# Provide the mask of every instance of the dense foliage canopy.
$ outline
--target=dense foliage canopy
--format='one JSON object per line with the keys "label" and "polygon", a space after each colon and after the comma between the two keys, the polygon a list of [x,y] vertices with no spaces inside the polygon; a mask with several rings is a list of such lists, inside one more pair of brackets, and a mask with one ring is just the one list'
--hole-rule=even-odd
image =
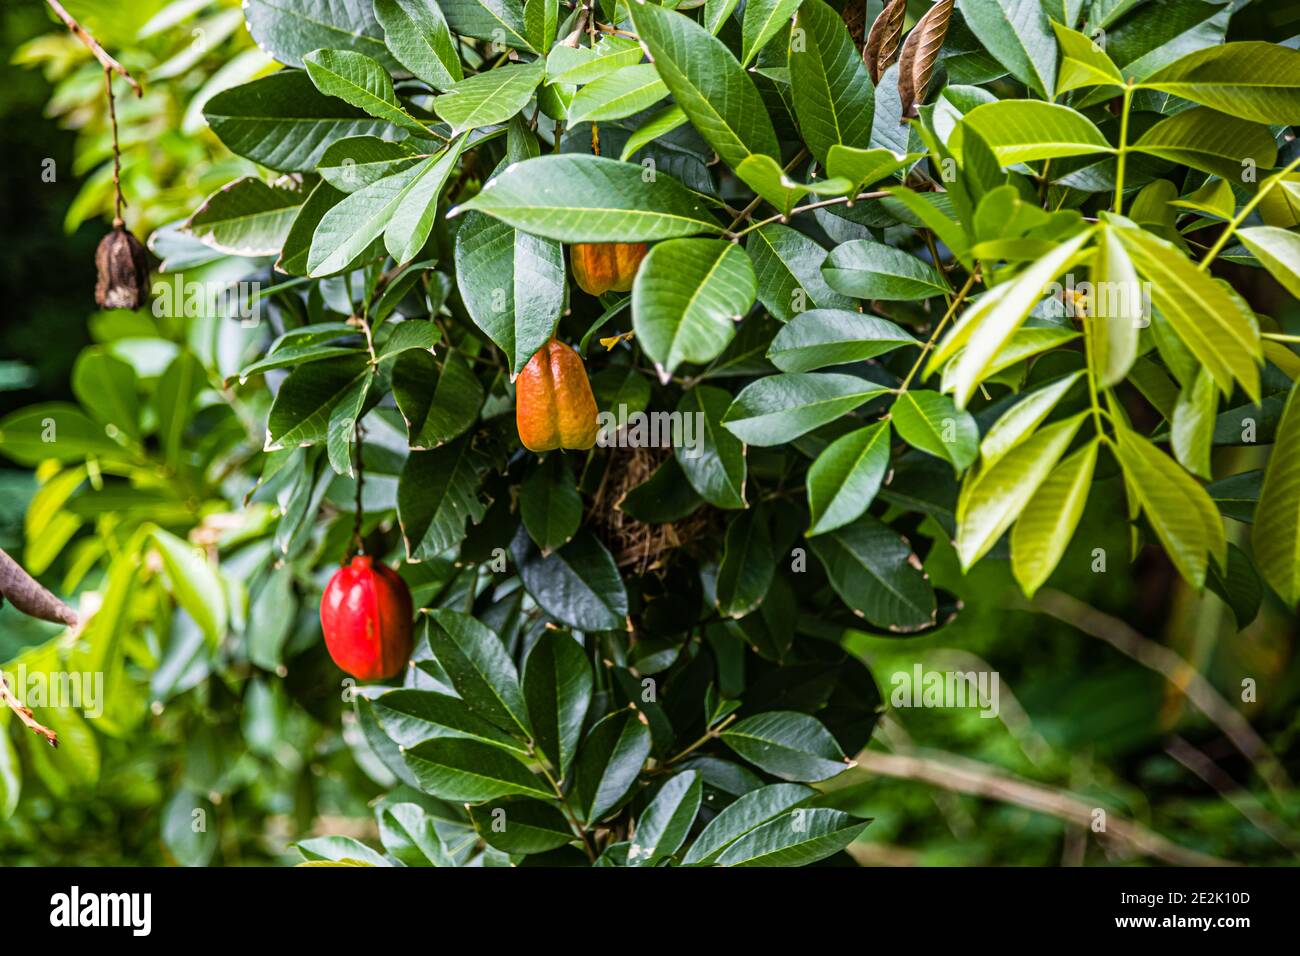
{"label": "dense foliage canopy", "polygon": [[[1195,593],[1211,591],[1245,629],[1265,601],[1300,604],[1300,407],[1296,342],[1250,293],[1253,269],[1300,296],[1300,52],[1259,38],[1227,40],[1237,4],[1182,0],[980,0],[830,4],[824,0],[569,3],[562,0],[248,0],[209,13],[229,51],[173,133],[189,141],[205,125],[234,158],[174,157],[154,177],[202,174],[206,198],[183,213],[149,199],[150,166],[127,157],[125,189],[141,196],[159,271],[151,312],[103,312],[71,378],[78,402],[31,406],[0,421],[0,451],[41,479],[26,515],[24,565],[37,575],[61,562],[64,593],[95,583],[85,628],[27,649],[4,670],[103,672],[106,708],[94,729],[71,707],[44,711],[66,746],[50,752],[25,735],[31,767],[56,795],[99,777],[101,735],[119,743],[176,702],[186,768],[169,794],[163,839],[182,863],[211,860],[217,836],[190,821],[263,772],[267,812],[287,809],[277,796],[357,759],[373,782],[382,852],[339,833],[302,841],[308,859],[413,864],[552,862],[802,865],[830,858],[862,836],[872,807],[836,797],[835,785],[876,732],[889,677],[865,666],[860,641],[901,646],[961,625],[963,574],[1011,573],[1026,602],[1126,565],[1154,545]],[[322,583],[358,544],[399,567],[418,608],[414,666],[392,687],[344,683],[321,651],[315,613]],[[553,336],[583,353],[599,408],[615,421],[592,451],[528,452],[515,432],[515,377]],[[628,291],[583,292],[565,267],[577,246],[647,243]],[[17,722],[0,748],[0,811],[14,812],[20,787]],[[186,47],[143,79],[184,75]],[[209,704],[228,695],[241,703],[215,724]],[[158,36],[174,3],[132,36]]]}

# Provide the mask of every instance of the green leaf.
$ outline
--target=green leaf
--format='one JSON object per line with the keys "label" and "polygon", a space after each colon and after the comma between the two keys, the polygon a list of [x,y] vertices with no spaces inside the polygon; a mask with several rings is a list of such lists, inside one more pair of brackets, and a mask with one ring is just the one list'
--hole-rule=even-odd
{"label": "green leaf", "polygon": [[1079,370],[1024,395],[1001,416],[986,432],[980,443],[980,453],[983,468],[987,470],[999,461],[1004,455],[1031,435],[1085,373]]}
{"label": "green leaf", "polygon": [[475,740],[445,737],[428,740],[403,751],[403,757],[424,791],[441,799],[458,802],[481,802],[511,795],[522,795],[546,799],[554,796],[539,778],[507,751]]}
{"label": "green leaf", "polygon": [[477,419],[484,397],[482,387],[464,359],[456,352],[448,352],[440,367],[432,355],[425,350],[410,350],[402,353],[393,364],[392,389],[395,401],[407,425],[409,445],[413,450],[429,450],[440,446],[464,433]]}
{"label": "green leaf", "polygon": [[698,771],[688,770],[674,775],[664,782],[637,821],[634,839],[628,853],[629,866],[652,866],[674,854],[685,840],[700,808],[703,794],[702,779]]}
{"label": "green leaf", "polygon": [[371,136],[351,136],[334,142],[324,151],[316,170],[328,184],[345,193],[350,193],[370,185],[385,177],[404,170],[417,162],[415,150],[403,143],[390,142]]}
{"label": "green leaf", "polygon": [[375,19],[371,0],[245,0],[243,10],[248,29],[258,46],[280,62],[290,66],[302,67],[307,54],[323,48],[357,51],[379,60],[387,69],[395,70],[399,67],[386,50],[381,29]]}
{"label": "green leaf", "polygon": [[1276,143],[1267,128],[1251,122],[1224,115],[1206,107],[1195,107],[1165,118],[1150,128],[1133,144],[1132,148],[1180,165],[1184,165],[1230,179],[1242,176],[1243,159],[1249,159],[1262,169],[1275,165],[1277,154]]}
{"label": "green leaf", "polygon": [[858,614],[875,626],[898,632],[910,632],[934,625],[936,610],[935,595],[909,544],[891,528],[870,515],[864,515],[852,524],[814,537],[810,542],[837,594]]}
{"label": "green leaf", "polygon": [[743,618],[761,603],[771,587],[776,561],[766,513],[758,509],[747,509],[732,516],[727,527],[715,585],[717,609],[723,617]]}
{"label": "green leaf", "polygon": [[687,122],[686,114],[677,105],[670,105],[658,111],[644,121],[627,139],[619,155],[620,161],[627,161],[641,148],[666,135]]}
{"label": "green leaf", "polygon": [[974,418],[967,412],[957,409],[950,398],[933,391],[906,391],[900,395],[892,407],[890,416],[895,428],[903,439],[912,446],[949,462],[957,472],[963,471],[973,464],[978,454],[979,430]]}
{"label": "green leaf", "polygon": [[1226,538],[1219,513],[1203,487],[1170,458],[1141,436],[1121,425],[1117,430],[1116,454],[1125,473],[1127,488],[1136,498],[1172,561],[1186,580],[1198,589],[1204,587],[1209,555],[1213,555],[1221,567],[1226,563]]}
{"label": "green leaf", "polygon": [[1057,43],[1042,4],[1039,0],[960,0],[959,8],[971,30],[1000,64],[1039,95],[1051,98],[1054,94],[1057,69]]}
{"label": "green leaf", "polygon": [[528,64],[510,64],[492,69],[461,80],[446,93],[434,99],[433,108],[435,113],[459,132],[506,121],[525,108],[544,76],[544,64],[540,61]]}
{"label": "green leaf", "polygon": [[1207,578],[1207,587],[1221,598],[1232,612],[1239,630],[1243,630],[1251,624],[1258,615],[1264,596],[1263,584],[1251,561],[1241,549],[1230,543],[1228,547],[1228,561],[1226,571],[1221,572],[1218,568],[1211,566]]}
{"label": "green leaf", "polygon": [[551,454],[536,467],[520,487],[519,496],[520,515],[530,536],[543,553],[547,554],[570,541],[580,526],[582,514],[582,500],[569,467],[561,455]]}
{"label": "green leaf", "polygon": [[756,86],[722,41],[685,16],[648,3],[633,3],[628,6],[634,27],[670,93],[699,132],[726,164],[734,169],[751,153],[762,153],[774,157],[780,155],[774,128]]}
{"label": "green leaf", "polygon": [[274,266],[277,271],[293,276],[305,276],[312,237],[323,216],[347,194],[335,188],[327,182],[320,182],[312,190],[303,206],[299,209],[283,245],[279,259]]}
{"label": "green leaf", "polygon": [[[195,399],[207,385],[206,370],[190,350],[181,350],[165,370],[154,393],[154,406],[157,416],[157,435],[166,461],[175,469],[179,469],[189,454],[185,437]],[[281,387],[282,391],[288,384],[287,378]],[[275,404],[270,414],[275,417]],[[287,402],[293,401],[293,392]],[[63,441],[62,433],[58,440]]]}
{"label": "green leaf", "polygon": [[835,196],[847,194],[853,185],[846,179],[826,179],[805,183],[797,182],[789,178],[778,162],[770,156],[754,153],[745,158],[736,170],[736,175],[760,196],[771,202],[784,216],[789,216],[796,202],[808,194]]}
{"label": "green leaf", "polygon": [[856,521],[869,507],[881,485],[890,462],[890,426],[886,420],[845,434],[824,449],[809,469],[806,480],[811,521],[807,534],[811,536],[825,533]]}
{"label": "green leaf", "polygon": [[21,792],[22,770],[17,752],[6,730],[0,725],[0,820],[8,820],[17,808]]}
{"label": "green leaf", "polygon": [[384,32],[386,45],[395,59],[415,76],[439,91],[448,89],[463,78],[463,71],[455,43],[439,5],[421,0],[374,0],[374,13]]}
{"label": "green leaf", "polygon": [[1238,230],[1237,235],[1242,242],[1269,272],[1276,279],[1294,296],[1300,297],[1300,236],[1287,230],[1272,226],[1262,226]]}
{"label": "green leaf", "polygon": [[1300,398],[1300,389],[1293,388],[1279,424],[1271,457],[1266,470],[1251,539],[1255,560],[1263,577],[1284,602],[1293,608],[1300,604]]}
{"label": "green leaf", "polygon": [[[864,150],[872,146],[871,135],[874,112],[874,90],[870,76],[840,14],[822,0],[751,0],[746,6],[744,23],[747,31],[752,17],[757,19],[768,14],[779,15],[778,25],[797,9],[795,28],[801,44],[792,42],[789,57],[790,82],[793,110],[808,148],[821,164],[826,165],[832,148],[838,145]],[[746,44],[745,63],[751,59],[751,48]]]}
{"label": "green leaf", "polygon": [[1212,479],[1210,454],[1218,406],[1218,392],[1212,379],[1203,369],[1199,369],[1193,380],[1182,388],[1171,420],[1170,443],[1176,458],[1188,471],[1207,480]]}
{"label": "green leaf", "polygon": [[363,866],[388,867],[392,865],[387,858],[354,838],[339,836],[324,836],[301,841],[295,845],[309,863]]}
{"label": "green leaf", "polygon": [[186,789],[178,789],[162,810],[161,837],[163,845],[179,865],[186,867],[206,866],[211,860],[216,851],[219,837],[216,830],[209,831],[206,826],[199,828],[194,827],[196,819],[206,820],[216,810],[207,799]]}
{"label": "green leaf", "polygon": [[724,426],[747,444],[762,446],[778,445],[790,441],[811,430],[836,419],[886,391],[885,387],[853,375],[834,373],[787,373],[768,376],[752,382],[739,393],[723,419]]}
{"label": "green leaf", "polygon": [[420,561],[435,558],[464,539],[466,518],[478,523],[487,508],[477,494],[485,464],[482,454],[473,448],[470,434],[431,451],[410,453],[399,479],[397,497],[398,520],[403,533],[408,559]]}
{"label": "green leaf", "polygon": [[320,93],[305,72],[283,71],[216,94],[205,104],[203,112],[211,130],[233,152],[269,168],[285,172],[311,172],[331,144],[344,137],[367,135],[387,139],[394,139],[400,131],[389,123],[375,118],[337,98]]}
{"label": "green leaf", "polygon": [[625,628],[628,610],[627,595],[613,558],[605,547],[588,531],[580,531],[567,545],[544,557],[535,548],[522,528],[511,547],[527,591],[547,613],[560,622],[582,631],[612,630]]}
{"label": "green leaf", "polygon": [[970,128],[984,140],[1002,166],[1038,160],[1114,151],[1096,125],[1084,115],[1066,106],[1037,100],[1001,100],[977,106],[963,118],[957,129]]}
{"label": "green leaf", "polygon": [[561,44],[552,48],[546,57],[546,83],[551,84],[587,84],[627,67],[639,64],[644,56],[638,41],[630,38],[611,35],[602,35],[594,47],[571,47]]}
{"label": "green leaf", "polygon": [[1148,321],[1144,314],[1144,297],[1133,262],[1111,227],[1100,231],[1091,266],[1091,276],[1094,292],[1088,305],[1091,320],[1084,323],[1097,372],[1098,386],[1104,388],[1111,388],[1123,381],[1136,360],[1140,328]]}
{"label": "green leaf", "polygon": [[377,242],[418,181],[429,173],[438,162],[437,158],[430,158],[413,167],[383,178],[347,196],[324,214],[313,235],[307,261],[308,274],[313,277],[329,275],[347,270],[365,257],[378,257]]}
{"label": "green leaf", "polygon": [[920,345],[914,337],[890,320],[852,311],[832,309],[814,309],[797,315],[777,333],[768,350],[767,357],[781,370],[787,372],[808,372],[830,366],[848,364],[866,360],[907,345]]}
{"label": "green leaf", "polygon": [[861,834],[871,821],[859,821],[841,811],[823,808],[793,810],[752,830],[730,845],[715,861],[721,866],[754,866],[777,867],[808,866],[843,850]]}
{"label": "green leaf", "polygon": [[1043,296],[1044,289],[1068,266],[1091,237],[1091,231],[1085,231],[1058,245],[1056,249],[1040,258],[1014,278],[994,287],[982,296],[967,310],[934,352],[927,367],[926,374],[932,373],[960,349],[961,353],[943,373],[943,390],[954,394],[958,407],[964,408],[981,380],[989,371],[998,354],[1021,326],[1031,309]]}
{"label": "green leaf", "polygon": [[254,177],[244,177],[230,183],[208,198],[186,223],[185,229],[207,245],[229,255],[244,256],[263,256],[278,254],[307,195],[299,189],[271,186]]}
{"label": "green leaf", "polygon": [[426,127],[405,110],[397,99],[391,78],[385,68],[373,59],[363,54],[345,50],[321,49],[305,55],[304,62],[308,75],[321,93],[339,98],[368,114],[421,136],[427,135]]}
{"label": "green leaf", "polygon": [[1154,89],[1210,107],[1224,114],[1260,123],[1286,125],[1300,122],[1300,53],[1278,43],[1253,41],[1227,43],[1194,50],[1143,80],[1139,87]]}
{"label": "green leaf", "polygon": [[1071,29],[1069,25],[1054,21],[1052,25],[1059,43],[1062,57],[1057,84],[1057,95],[1078,89],[1106,85],[1123,86],[1125,82],[1120,70],[1106,53],[1101,44],[1081,32]]}
{"label": "green leaf", "polygon": [[524,4],[518,0],[441,0],[438,5],[446,17],[453,33],[531,52],[538,52],[527,39],[528,29],[525,19]]}
{"label": "green leaf", "polygon": [[569,109],[568,121],[571,127],[579,123],[620,119],[636,114],[653,106],[667,95],[667,89],[653,64],[636,64],[602,77],[581,88],[574,97]]}
{"label": "green leaf", "polygon": [[432,691],[403,688],[383,694],[372,702],[375,716],[385,734],[402,747],[411,747],[425,740],[449,737],[473,739],[525,755],[529,753],[526,746],[489,721],[482,711],[476,713],[466,699]]}
{"label": "green leaf", "polygon": [[507,355],[512,371],[517,374],[554,333],[565,303],[567,281],[562,248],[557,241],[536,236],[479,213],[470,213],[456,233],[455,252],[457,283],[467,310],[477,326]]}
{"label": "green leaf", "polygon": [[581,643],[563,631],[544,630],[530,651],[524,666],[523,691],[538,747],[555,769],[560,780],[565,778],[577,750],[585,717],[592,698],[593,682],[590,666]]}
{"label": "green leaf", "polygon": [[427,611],[426,638],[430,648],[458,694],[473,712],[510,733],[526,736],[530,733],[527,710],[515,666],[501,641],[493,631],[468,614],[441,608]]}
{"label": "green leaf", "polygon": [[363,375],[351,383],[331,409],[326,428],[327,457],[330,465],[337,474],[353,476],[352,449],[355,442],[356,421],[362,412],[374,378],[374,367],[368,365]]}
{"label": "green leaf", "polygon": [[1260,400],[1260,363],[1262,352],[1258,326],[1252,312],[1237,294],[1197,268],[1172,244],[1140,229],[1124,228],[1115,230],[1138,271],[1150,283],[1152,305],[1166,318],[1176,333],[1225,394],[1231,394],[1235,379],[1257,404]]}
{"label": "green leaf", "polygon": [[562,812],[552,805],[535,800],[519,799],[468,807],[469,814],[479,836],[492,847],[511,854],[535,854],[558,848],[577,839]]}
{"label": "green leaf", "polygon": [[450,866],[454,865],[437,831],[435,820],[423,807],[415,803],[393,803],[377,808],[377,815],[380,831],[380,839],[388,853],[407,866]]}
{"label": "green leaf", "polygon": [[746,458],[743,443],[722,425],[722,420],[731,402],[731,395],[723,389],[704,385],[698,385],[685,392],[677,407],[677,412],[684,416],[696,416],[695,446],[676,444],[674,454],[688,482],[705,500],[720,508],[729,509],[745,508]]}
{"label": "green leaf", "polygon": [[724,743],[743,758],[769,773],[786,781],[817,782],[836,776],[849,766],[839,745],[831,733],[815,717],[792,711],[770,711],[745,718],[722,731],[719,736]]}
{"label": "green leaf", "polygon": [[659,376],[665,383],[682,362],[703,364],[717,357],[734,336],[734,325],[751,309],[757,289],[753,268],[745,252],[732,242],[712,239],[675,239],[656,244],[639,266],[632,292],[633,323],[637,339],[647,356],[654,360]]}
{"label": "green leaf", "polygon": [[116,460],[130,459],[128,451],[106,435],[104,426],[95,422],[74,405],[67,403],[46,403],[31,406],[12,413],[0,421],[0,453],[18,463],[33,467],[48,459],[66,462],[101,456]]}
{"label": "green leaf", "polygon": [[726,807],[709,822],[696,838],[682,861],[683,865],[695,865],[711,863],[731,844],[753,830],[813,797],[817,791],[799,784],[773,784],[745,793]]}
{"label": "green leaf", "polygon": [[967,479],[958,502],[956,549],[963,568],[967,570],[989,551],[1019,515],[1062,457],[1085,418],[1085,413],[1043,428],[1005,454],[992,466]]}
{"label": "green leaf", "polygon": [[203,633],[210,648],[215,649],[225,634],[227,623],[227,602],[225,589],[216,570],[199,549],[165,530],[154,527],[150,531],[170,583],[172,595]]}
{"label": "green leaf", "polygon": [[941,274],[929,263],[894,247],[868,240],[853,240],[839,245],[831,251],[822,268],[822,274],[832,289],[855,298],[894,301],[912,301],[926,299],[949,292],[949,287]]}
{"label": "green leaf", "polygon": [[[800,5],[800,0],[754,0],[746,3],[742,19],[742,65],[748,66],[760,50],[784,28],[788,25],[793,15]],[[709,31],[716,35],[720,30],[713,29]]]}
{"label": "green leaf", "polygon": [[140,408],[137,374],[131,365],[114,356],[102,346],[93,346],[80,351],[73,367],[70,382],[73,393],[92,417],[109,429],[136,439],[140,437]]}
{"label": "green leaf", "polygon": [[752,232],[745,246],[753,265],[758,284],[758,297],[766,309],[779,320],[788,322],[810,308],[851,309],[857,305],[853,299],[832,289],[823,277],[822,268],[828,257],[827,251],[813,239],[788,226],[770,223]]}
{"label": "green leaf", "polygon": [[373,371],[365,355],[357,354],[301,365],[294,369],[281,385],[270,410],[267,427],[268,437],[266,450],[271,451],[289,447],[318,443],[327,439],[331,414],[343,398],[353,392],[359,383],[367,380]]}
{"label": "green leaf", "polygon": [[700,201],[678,182],[658,172],[648,182],[640,165],[580,154],[546,155],[511,165],[492,179],[476,197],[456,209],[476,209],[527,232],[566,242],[637,242],[723,231]]}
{"label": "green leaf", "polygon": [[1094,440],[1059,464],[1043,482],[1025,507],[1013,528],[1011,538],[1012,571],[1027,597],[1031,597],[1048,579],[1063,555],[1078,524],[1087,501],[1097,456],[1098,442]]}
{"label": "green leaf", "polygon": [[650,730],[631,709],[605,716],[593,726],[584,740],[576,763],[572,795],[583,820],[588,823],[595,823],[620,803],[634,784],[651,749]]}
{"label": "green leaf", "polygon": [[422,166],[403,194],[384,231],[385,248],[399,265],[413,261],[424,246],[432,231],[442,190],[458,162],[465,141],[463,137],[454,142],[437,156]]}
{"label": "green leaf", "polygon": [[664,461],[647,480],[630,490],[618,506],[620,511],[648,524],[658,524],[677,521],[691,514],[703,504],[703,500],[686,479],[678,460],[675,456]]}
{"label": "green leaf", "polygon": [[840,145],[832,145],[828,151],[826,163],[827,172],[830,177],[846,179],[854,184],[853,194],[880,181],[909,166],[922,157],[920,153],[899,154],[887,149],[878,147],[863,149]]}

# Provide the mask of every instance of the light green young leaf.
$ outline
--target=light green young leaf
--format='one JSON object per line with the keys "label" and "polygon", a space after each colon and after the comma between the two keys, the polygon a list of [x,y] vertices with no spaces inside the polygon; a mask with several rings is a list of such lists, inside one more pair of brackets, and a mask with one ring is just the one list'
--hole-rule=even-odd
{"label": "light green young leaf", "polygon": [[973,129],[987,143],[1002,166],[1044,159],[1115,152],[1096,125],[1081,113],[1066,106],[1037,100],[1008,99],[979,105],[969,112],[958,126],[950,146],[956,153],[960,151],[960,132],[965,126]]}
{"label": "light green young leaf", "polygon": [[1076,383],[1084,376],[1084,371],[1080,370],[1028,393],[1002,415],[987,431],[980,443],[980,453],[983,469],[988,470],[1009,451],[1032,434]]}
{"label": "light green young leaf", "polygon": [[1140,83],[1141,87],[1159,90],[1212,108],[1223,114],[1265,124],[1289,125],[1300,122],[1300,52],[1273,42],[1251,41],[1214,45],[1195,50],[1152,74]]}
{"label": "light green young leaf", "polygon": [[1020,514],[1064,454],[1085,418],[1085,413],[1066,420],[1049,425],[1008,452],[993,466],[968,479],[959,498],[956,518],[958,526],[956,548],[963,569],[968,569],[989,551]]}
{"label": "light green young leaf", "polygon": [[1103,388],[1113,387],[1123,381],[1137,357],[1140,328],[1146,323],[1144,296],[1133,263],[1112,227],[1101,229],[1090,269],[1093,290],[1084,324],[1097,373],[1098,385]]}
{"label": "light green young leaf", "polygon": [[1047,580],[1063,556],[1086,505],[1098,451],[1098,442],[1094,440],[1061,462],[1043,482],[1023,510],[1012,531],[1011,541],[1012,571],[1026,596],[1032,598],[1034,594]]}
{"label": "light green young leaf", "polygon": [[1176,458],[1188,471],[1207,480],[1211,479],[1211,449],[1218,405],[1218,391],[1212,378],[1201,367],[1193,380],[1182,388],[1171,421],[1170,442]]}
{"label": "light green young leaf", "polygon": [[1276,435],[1251,533],[1254,556],[1261,574],[1277,594],[1292,608],[1300,604],[1300,397],[1300,388],[1293,388],[1287,402]]}
{"label": "light green young leaf", "polygon": [[1272,226],[1262,226],[1242,229],[1237,232],[1238,237],[1275,279],[1279,282],[1294,296],[1300,297],[1300,235],[1284,229]]}

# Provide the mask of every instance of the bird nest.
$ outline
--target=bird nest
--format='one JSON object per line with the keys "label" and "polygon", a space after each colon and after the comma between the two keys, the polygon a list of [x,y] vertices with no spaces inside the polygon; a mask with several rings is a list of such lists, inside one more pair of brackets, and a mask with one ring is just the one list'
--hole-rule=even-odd
{"label": "bird nest", "polygon": [[644,522],[623,511],[621,505],[628,492],[645,482],[672,453],[671,448],[636,447],[615,449],[616,456],[608,464],[591,508],[595,529],[610,549],[619,568],[641,574],[663,569],[674,551],[706,539],[706,534],[715,525],[715,511],[706,504],[680,520],[661,523]]}

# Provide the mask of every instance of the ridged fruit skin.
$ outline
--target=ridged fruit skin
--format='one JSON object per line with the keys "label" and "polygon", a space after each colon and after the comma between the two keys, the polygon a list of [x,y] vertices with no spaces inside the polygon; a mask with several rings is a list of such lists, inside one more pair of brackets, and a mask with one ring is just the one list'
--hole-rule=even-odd
{"label": "ridged fruit skin", "polygon": [[369,556],[360,555],[334,573],[324,590],[320,608],[320,617],[326,645],[331,657],[340,669],[361,680],[377,680],[395,676],[405,667],[413,648],[413,604],[409,588],[397,573],[381,562],[376,562]]}
{"label": "ridged fruit skin", "polygon": [[570,250],[571,264],[575,280],[582,289],[593,296],[598,296],[610,291],[626,292],[632,289],[638,266],[648,251],[645,243],[599,243],[595,244],[574,244]]}
{"label": "ridged fruit skin", "polygon": [[516,417],[519,436],[525,447],[536,453],[560,448],[588,449],[594,446],[598,430],[598,410],[583,361],[573,348],[552,338],[532,357],[516,380]]}

